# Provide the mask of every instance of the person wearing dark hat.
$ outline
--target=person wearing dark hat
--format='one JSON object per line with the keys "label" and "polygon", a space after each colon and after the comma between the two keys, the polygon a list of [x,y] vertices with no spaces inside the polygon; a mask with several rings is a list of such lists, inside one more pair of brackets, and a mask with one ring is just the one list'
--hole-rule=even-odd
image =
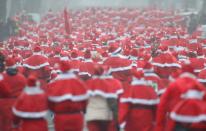
{"label": "person wearing dark hat", "polygon": [[1,74],[1,80],[2,84],[6,85],[6,86],[9,90],[7,97],[2,97],[1,101],[0,99],[1,111],[1,115],[4,120],[2,121],[3,125],[2,129],[6,130],[5,131],[9,130],[10,127],[11,129],[12,118],[13,120],[12,115],[11,108],[14,103],[19,95],[20,95],[23,89],[26,85],[26,78],[22,74],[18,72],[17,68],[15,66],[16,63],[15,62],[13,58],[14,57],[8,57],[7,59],[6,57],[5,63],[6,67],[6,71]]}

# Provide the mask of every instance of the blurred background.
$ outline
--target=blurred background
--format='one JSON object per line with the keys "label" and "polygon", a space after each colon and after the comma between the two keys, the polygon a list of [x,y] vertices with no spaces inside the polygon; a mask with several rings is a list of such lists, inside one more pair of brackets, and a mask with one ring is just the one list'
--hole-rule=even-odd
{"label": "blurred background", "polygon": [[19,13],[23,11],[30,13],[37,13],[42,14],[51,9],[54,11],[57,11],[62,9],[66,6],[70,9],[77,10],[75,9],[80,9],[90,7],[104,7],[121,8],[119,7],[139,8],[143,7],[152,6],[164,9],[177,9],[186,10],[191,9],[199,11],[202,10],[203,12],[206,6],[206,0],[0,0],[0,16],[1,20],[6,21],[9,17]]}

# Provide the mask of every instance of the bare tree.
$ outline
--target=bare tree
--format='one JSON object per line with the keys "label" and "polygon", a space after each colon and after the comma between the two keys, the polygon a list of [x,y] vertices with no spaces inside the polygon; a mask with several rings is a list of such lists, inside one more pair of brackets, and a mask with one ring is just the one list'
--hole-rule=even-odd
{"label": "bare tree", "polygon": [[7,0],[0,0],[0,20],[5,21],[6,21],[6,5],[7,1],[6,3]]}
{"label": "bare tree", "polygon": [[202,7],[199,15],[200,17],[200,18],[199,21],[200,19],[199,23],[203,25],[206,25],[206,0],[203,0]]}

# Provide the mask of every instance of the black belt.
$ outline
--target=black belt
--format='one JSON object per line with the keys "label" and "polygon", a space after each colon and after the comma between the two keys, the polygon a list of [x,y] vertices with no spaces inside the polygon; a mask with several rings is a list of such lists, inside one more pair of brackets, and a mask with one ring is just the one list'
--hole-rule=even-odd
{"label": "black belt", "polygon": [[0,97],[0,99],[17,99],[17,97]]}
{"label": "black belt", "polygon": [[44,118],[23,118],[23,120],[30,121],[45,120]]}
{"label": "black belt", "polygon": [[155,110],[156,108],[156,106],[152,105],[133,105],[132,104],[131,109],[141,109],[145,110],[146,109],[151,110]]}

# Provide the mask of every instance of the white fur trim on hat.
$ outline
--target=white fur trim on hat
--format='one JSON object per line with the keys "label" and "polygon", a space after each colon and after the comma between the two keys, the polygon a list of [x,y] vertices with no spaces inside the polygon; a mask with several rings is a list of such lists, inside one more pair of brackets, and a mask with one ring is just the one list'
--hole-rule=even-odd
{"label": "white fur trim on hat", "polygon": [[110,68],[108,72],[109,72],[109,74],[113,72],[123,71],[128,70],[130,70],[131,69],[133,65],[131,63],[131,65],[124,67]]}
{"label": "white fur trim on hat", "polygon": [[61,57],[60,60],[63,61],[68,61],[69,59],[69,58],[65,56],[66,57]]}
{"label": "white fur trim on hat", "polygon": [[188,41],[190,42],[188,43],[193,44],[198,42],[197,39],[192,39]]}
{"label": "white fur trim on hat", "polygon": [[90,73],[86,72],[79,72],[78,75],[85,75],[92,76]]}
{"label": "white fur trim on hat", "polygon": [[196,90],[188,90],[187,92],[181,95],[181,98],[186,99],[201,99],[199,100],[203,99],[203,98],[205,94],[204,92]]}
{"label": "white fur trim on hat", "polygon": [[184,115],[177,114],[174,112],[173,111],[170,115],[171,119],[172,119],[179,122],[190,123],[198,123],[196,122],[206,121],[206,114],[196,116]]}
{"label": "white fur trim on hat", "polygon": [[48,111],[49,110],[46,110],[38,112],[30,112],[20,111],[18,110],[14,107],[13,106],[12,111],[16,116],[23,118],[41,118],[45,117]]}
{"label": "white fur trim on hat", "polygon": [[118,48],[113,52],[112,53],[112,54],[116,54],[120,52],[122,49],[120,46],[119,48]]}
{"label": "white fur trim on hat", "polygon": [[176,67],[181,68],[181,65],[177,63],[163,63],[165,64],[158,63],[151,63],[155,66],[164,67]]}

